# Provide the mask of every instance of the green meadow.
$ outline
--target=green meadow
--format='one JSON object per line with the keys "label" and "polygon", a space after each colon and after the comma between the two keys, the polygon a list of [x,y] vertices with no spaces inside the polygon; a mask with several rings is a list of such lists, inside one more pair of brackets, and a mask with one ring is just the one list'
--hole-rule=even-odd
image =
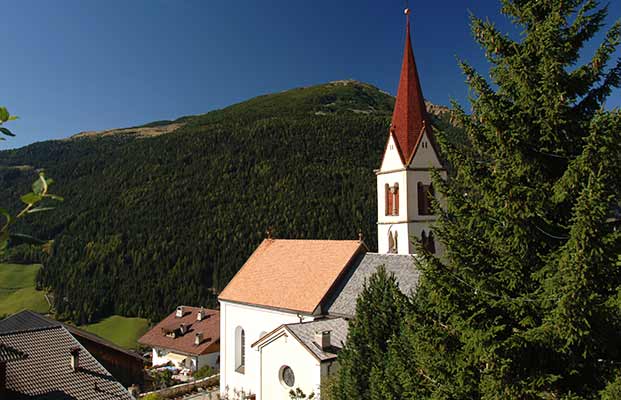
{"label": "green meadow", "polygon": [[13,314],[22,310],[26,309],[46,314],[49,310],[49,306],[44,296],[45,292],[36,290],[35,287],[35,280],[37,273],[42,266],[39,264],[28,265],[6,264],[0,264],[0,316]]}
{"label": "green meadow", "polygon": [[104,319],[96,323],[87,325],[80,326],[80,328],[89,332],[93,333],[122,347],[130,349],[134,349],[138,347],[137,340],[148,330],[149,326],[148,320],[141,318],[132,318],[115,315]]}

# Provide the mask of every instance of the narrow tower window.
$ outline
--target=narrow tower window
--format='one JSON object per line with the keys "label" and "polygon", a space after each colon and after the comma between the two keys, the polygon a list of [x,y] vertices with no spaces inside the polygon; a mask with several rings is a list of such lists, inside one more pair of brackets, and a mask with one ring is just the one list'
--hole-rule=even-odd
{"label": "narrow tower window", "polygon": [[423,229],[421,236],[421,242],[423,246],[429,253],[434,254],[435,254],[435,244],[433,232],[430,231],[428,236],[424,230]]}
{"label": "narrow tower window", "polygon": [[235,371],[241,373],[245,373],[245,331],[240,327],[236,327],[235,338]]}
{"label": "narrow tower window", "polygon": [[398,253],[398,233],[396,230],[394,233],[394,240],[393,253]]}
{"label": "narrow tower window", "polygon": [[417,187],[417,191],[418,207],[419,215],[433,215],[432,210],[432,204],[431,200],[435,195],[434,189],[432,184],[428,185],[424,185],[422,182],[418,182]]}
{"label": "narrow tower window", "polygon": [[399,215],[399,186],[396,182],[392,189],[393,200],[393,204],[392,215],[396,216]]}
{"label": "narrow tower window", "polygon": [[435,245],[434,236],[433,232],[430,231],[429,236],[427,242],[427,249],[431,254],[435,254],[436,250],[435,249]]}

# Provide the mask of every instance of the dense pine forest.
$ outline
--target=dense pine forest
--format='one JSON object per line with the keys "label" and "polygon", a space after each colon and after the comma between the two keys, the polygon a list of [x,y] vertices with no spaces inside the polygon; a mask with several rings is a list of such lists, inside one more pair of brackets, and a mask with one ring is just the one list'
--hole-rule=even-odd
{"label": "dense pine forest", "polygon": [[[353,239],[361,229],[370,247],[376,244],[376,193],[374,169],[378,168],[388,129],[394,98],[369,85],[351,81],[337,82],[264,96],[204,115],[181,118],[174,122],[182,125],[172,133],[150,138],[136,138],[128,129],[121,135],[87,137],[38,143],[19,149],[0,152],[0,197],[17,209],[20,195],[28,191],[36,170],[43,167],[56,182],[53,190],[66,199],[54,212],[41,214],[18,227],[22,231],[55,240],[52,257],[46,257],[37,284],[52,291],[57,314],[83,324],[111,314],[159,318],[179,304],[216,306],[218,294],[263,238],[270,226],[277,238]],[[11,256],[18,261],[36,261],[40,253],[18,246]],[[441,129],[449,129],[448,114],[435,119]],[[160,121],[145,126],[168,125],[173,121]]]}

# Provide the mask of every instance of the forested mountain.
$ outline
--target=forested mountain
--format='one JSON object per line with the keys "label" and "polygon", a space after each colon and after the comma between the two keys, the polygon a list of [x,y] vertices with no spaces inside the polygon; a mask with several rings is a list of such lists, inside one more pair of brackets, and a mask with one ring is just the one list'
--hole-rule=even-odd
{"label": "forested mountain", "polygon": [[[216,306],[216,296],[272,227],[276,237],[293,238],[353,239],[361,228],[370,247],[376,244],[376,190],[373,169],[378,168],[389,125],[394,98],[372,86],[352,81],[342,81],[260,97],[206,114],[100,134],[79,135],[66,140],[37,143],[20,149],[0,152],[0,198],[18,208],[19,196],[27,191],[35,169],[44,168],[57,182],[53,190],[66,199],[55,211],[38,215],[19,228],[43,238],[55,238],[53,256],[45,260],[37,284],[52,291],[59,316],[83,323],[111,314],[158,318],[180,304]],[[142,134],[144,128],[173,126],[154,136]],[[447,114],[434,121],[445,128],[449,127]]]}

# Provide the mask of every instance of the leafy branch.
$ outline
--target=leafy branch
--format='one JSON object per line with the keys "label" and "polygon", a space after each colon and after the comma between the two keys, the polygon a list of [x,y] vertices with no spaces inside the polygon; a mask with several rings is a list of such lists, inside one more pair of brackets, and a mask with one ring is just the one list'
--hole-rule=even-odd
{"label": "leafy branch", "polygon": [[[30,214],[52,210],[55,208],[41,205],[45,198],[54,201],[63,201],[62,197],[49,193],[50,186],[54,183],[52,179],[45,177],[45,170],[38,170],[38,178],[31,186],[32,191],[22,196],[21,201],[26,205],[17,215],[13,216],[7,209],[0,207],[0,216],[5,220],[0,229],[0,256],[4,255],[10,245],[31,244],[42,246],[44,251],[49,252],[53,241],[47,241],[38,239],[29,235],[16,233],[11,233],[11,227],[19,220]],[[5,107],[0,107],[0,133],[6,136],[15,136],[11,131],[2,125],[6,122],[17,119],[17,117],[11,115]],[[0,140],[6,140],[1,135]]]}

